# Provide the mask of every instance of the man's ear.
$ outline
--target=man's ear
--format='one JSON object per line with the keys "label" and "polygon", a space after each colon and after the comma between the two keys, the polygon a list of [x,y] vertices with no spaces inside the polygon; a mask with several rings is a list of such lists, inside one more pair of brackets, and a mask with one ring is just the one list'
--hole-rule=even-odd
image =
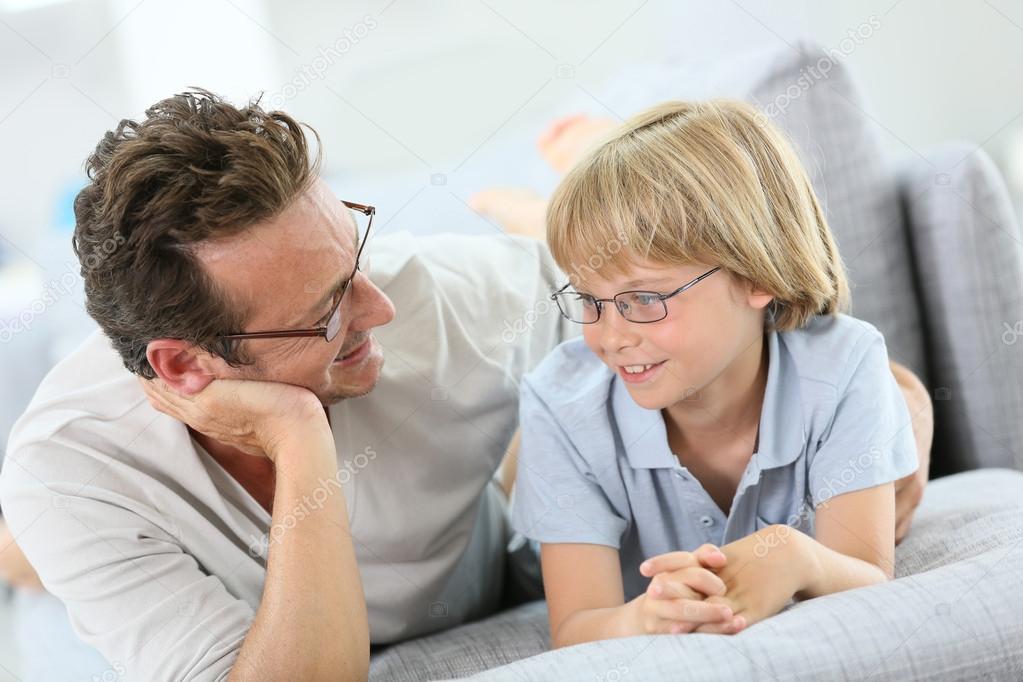
{"label": "man's ear", "polygon": [[216,378],[209,354],[193,344],[177,339],[156,339],[147,344],[147,359],[157,375],[161,379],[173,390],[184,395],[191,395],[199,392]]}

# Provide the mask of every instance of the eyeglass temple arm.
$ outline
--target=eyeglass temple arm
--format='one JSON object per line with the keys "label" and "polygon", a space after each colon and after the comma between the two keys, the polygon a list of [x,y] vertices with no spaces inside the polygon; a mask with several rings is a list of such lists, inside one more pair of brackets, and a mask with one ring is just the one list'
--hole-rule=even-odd
{"label": "eyeglass temple arm", "polygon": [[571,287],[571,282],[569,282],[556,291],[551,294],[551,299],[554,300],[557,295],[563,293],[570,285]]}
{"label": "eyeglass temple arm", "polygon": [[360,212],[368,216],[375,214],[376,210],[374,206],[360,204],[358,203],[342,200],[342,203],[347,207]]}
{"label": "eyeglass temple arm", "polygon": [[711,270],[701,275],[695,279],[683,285],[678,289],[668,294],[659,295],[662,301],[672,297],[690,288],[717,271],[720,270],[720,267],[716,267]]}

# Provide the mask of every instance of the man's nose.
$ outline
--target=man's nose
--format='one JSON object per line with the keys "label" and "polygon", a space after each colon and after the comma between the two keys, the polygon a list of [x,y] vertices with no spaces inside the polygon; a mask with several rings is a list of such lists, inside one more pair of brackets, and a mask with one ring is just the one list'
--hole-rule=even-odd
{"label": "man's nose", "polygon": [[385,325],[392,321],[395,315],[394,305],[384,292],[372,282],[368,276],[359,272],[353,282],[355,297],[355,314],[350,328],[354,331],[366,331],[376,327]]}

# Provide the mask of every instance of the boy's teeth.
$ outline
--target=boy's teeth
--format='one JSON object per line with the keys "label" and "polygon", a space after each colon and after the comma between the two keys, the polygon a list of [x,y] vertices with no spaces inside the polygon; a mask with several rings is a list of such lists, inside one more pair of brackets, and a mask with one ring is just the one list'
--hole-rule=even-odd
{"label": "boy's teeth", "polygon": [[654,365],[649,364],[647,365],[638,365],[624,366],[625,372],[635,374],[645,371]]}

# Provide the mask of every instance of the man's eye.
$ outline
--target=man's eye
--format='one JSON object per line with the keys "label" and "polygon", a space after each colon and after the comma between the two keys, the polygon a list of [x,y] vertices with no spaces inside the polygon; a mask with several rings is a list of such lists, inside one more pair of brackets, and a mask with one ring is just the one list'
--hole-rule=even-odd
{"label": "man's eye", "polygon": [[335,293],[330,303],[329,307],[327,311],[313,326],[321,326],[326,324],[329,320],[332,315],[335,308],[338,302],[338,293]]}

